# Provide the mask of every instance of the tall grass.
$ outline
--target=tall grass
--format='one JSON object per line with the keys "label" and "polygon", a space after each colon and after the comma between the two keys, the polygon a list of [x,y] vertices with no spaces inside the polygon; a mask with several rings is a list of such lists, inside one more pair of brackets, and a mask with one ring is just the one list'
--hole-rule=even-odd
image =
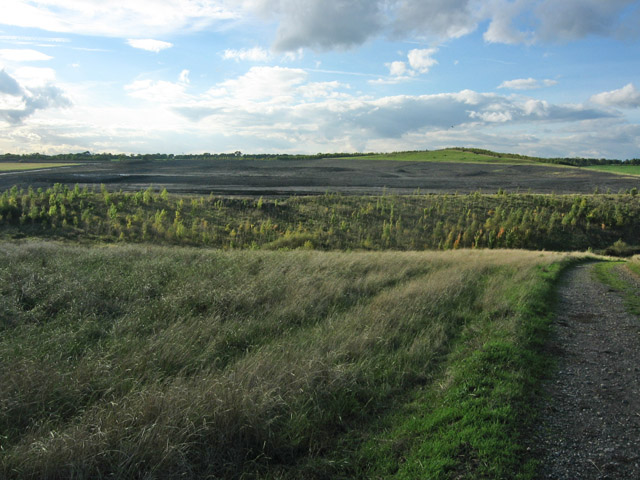
{"label": "tall grass", "polygon": [[[236,252],[132,246],[86,248],[43,243],[3,244],[0,254],[0,476],[6,478],[331,478],[365,476],[385,470],[381,465],[400,461],[397,452],[367,460],[368,442],[385,435],[385,418],[403,409],[422,392],[453,389],[461,380],[454,366],[494,340],[518,346],[526,327],[522,312],[542,299],[537,286],[546,285],[541,272],[566,257],[557,254],[508,251],[467,251],[419,253]],[[438,455],[419,455],[411,468],[433,459],[428,471],[450,472],[455,462],[468,466],[458,452],[446,462]],[[416,433],[404,443],[407,458],[429,439]],[[436,415],[443,398],[435,397],[421,403],[424,415]],[[437,435],[436,431],[425,429],[423,435]]]}

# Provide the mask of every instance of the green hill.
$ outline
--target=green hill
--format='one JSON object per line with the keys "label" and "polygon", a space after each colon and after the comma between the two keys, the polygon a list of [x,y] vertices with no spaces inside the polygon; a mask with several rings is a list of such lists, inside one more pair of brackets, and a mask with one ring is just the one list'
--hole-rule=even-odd
{"label": "green hill", "polygon": [[397,161],[430,162],[475,163],[502,164],[539,164],[540,160],[529,157],[521,157],[487,151],[476,151],[472,149],[460,149],[452,148],[443,150],[398,152],[390,153],[372,154],[360,157],[369,160],[386,160]]}

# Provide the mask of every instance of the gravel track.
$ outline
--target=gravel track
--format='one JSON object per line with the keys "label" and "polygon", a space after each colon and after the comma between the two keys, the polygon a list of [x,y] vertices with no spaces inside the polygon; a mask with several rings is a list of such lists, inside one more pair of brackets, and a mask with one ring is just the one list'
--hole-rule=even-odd
{"label": "gravel track", "polygon": [[[557,370],[544,386],[548,397],[541,413],[542,420],[534,435],[536,457],[542,460],[538,478],[549,479],[640,479],[640,320],[625,310],[624,302],[620,294],[599,282],[594,275],[594,263],[579,266],[569,271],[559,291],[560,296],[553,340],[549,352],[558,359]],[[623,267],[619,267],[623,276],[631,275]]]}

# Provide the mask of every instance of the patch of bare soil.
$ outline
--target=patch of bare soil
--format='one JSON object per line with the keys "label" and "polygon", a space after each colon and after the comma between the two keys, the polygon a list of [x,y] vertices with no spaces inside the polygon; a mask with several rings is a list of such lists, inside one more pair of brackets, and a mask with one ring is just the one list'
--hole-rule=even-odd
{"label": "patch of bare soil", "polygon": [[585,264],[570,271],[560,289],[560,299],[555,326],[556,332],[549,351],[558,358],[558,369],[544,387],[548,397],[541,415],[542,421],[534,435],[536,456],[541,460],[539,478],[550,479],[640,479],[640,320],[626,311],[622,296],[599,282],[593,274],[594,264]]}
{"label": "patch of bare soil", "polygon": [[95,162],[65,168],[26,172],[11,172],[0,175],[0,191],[16,186],[21,187],[46,188],[56,183],[93,187],[98,189],[102,183],[112,190],[136,191],[153,186],[160,189],[165,187],[172,193],[261,196],[320,195],[328,191],[352,195],[378,195],[384,192],[395,194],[430,193],[464,193],[475,192],[494,193],[501,189],[511,192],[554,193],[593,193],[596,188],[603,192],[610,190],[615,193],[637,187],[639,178],[584,169],[560,167],[547,165],[523,165],[408,162],[356,159],[280,160],[260,160],[237,159],[233,160],[197,160],[110,162]]}

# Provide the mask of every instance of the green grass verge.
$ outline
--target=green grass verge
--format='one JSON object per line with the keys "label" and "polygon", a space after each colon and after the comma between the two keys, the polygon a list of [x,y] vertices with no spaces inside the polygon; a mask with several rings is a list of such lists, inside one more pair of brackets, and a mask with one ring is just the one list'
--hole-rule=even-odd
{"label": "green grass verge", "polygon": [[[629,312],[635,315],[640,315],[640,277],[634,279],[633,275],[640,275],[640,263],[635,258],[628,262],[603,262],[596,265],[595,270],[597,278],[605,284],[618,291],[624,296],[625,305]],[[622,269],[629,269],[623,273]]]}
{"label": "green grass verge", "polygon": [[506,319],[495,312],[484,311],[481,320],[465,327],[447,362],[445,378],[431,387],[417,393],[403,411],[391,413],[384,421],[388,430],[365,445],[363,453],[366,463],[375,466],[364,475],[371,478],[422,478],[439,479],[458,478],[527,479],[536,478],[536,461],[527,455],[527,432],[536,419],[536,413],[532,408],[533,400],[539,393],[539,383],[552,364],[542,349],[550,329],[555,298],[555,285],[564,268],[575,262],[575,258],[539,268],[527,282],[517,282],[510,286],[504,285],[505,295],[515,306]]}
{"label": "green grass verge", "polygon": [[640,255],[634,255],[629,261],[627,265],[629,269],[637,275],[640,276]]}
{"label": "green grass verge", "polygon": [[0,162],[0,172],[21,171],[40,169],[49,168],[53,168],[79,165],[75,163],[31,163],[9,162]]}
{"label": "green grass verge", "polygon": [[421,151],[403,152],[383,154],[368,155],[361,157],[350,157],[355,159],[360,158],[367,160],[384,160],[414,162],[442,162],[465,163],[504,164],[526,164],[545,165],[532,160],[504,157],[498,157],[485,154],[481,154],[453,149],[444,149],[433,151]]}
{"label": "green grass verge", "polygon": [[596,166],[583,167],[590,170],[594,170],[599,171],[610,173],[628,175],[640,175],[640,165],[594,165]]}

